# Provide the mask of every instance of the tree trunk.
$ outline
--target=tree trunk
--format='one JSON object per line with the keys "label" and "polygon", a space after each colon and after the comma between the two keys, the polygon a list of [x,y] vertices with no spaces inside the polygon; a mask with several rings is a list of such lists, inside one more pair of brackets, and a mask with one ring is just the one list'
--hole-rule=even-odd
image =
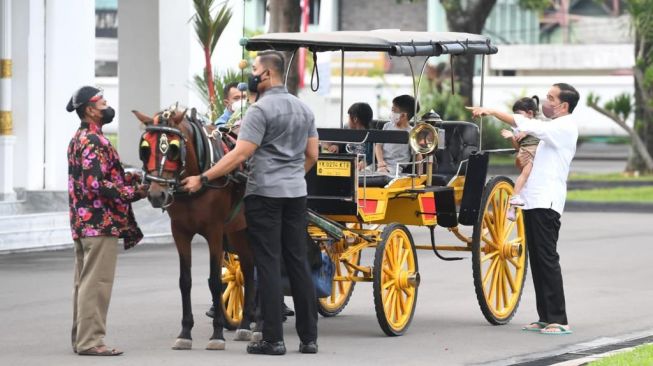
{"label": "tree trunk", "polygon": [[[447,23],[450,31],[455,32],[462,32],[480,34],[484,27],[485,22],[497,0],[470,0],[465,2],[460,0],[440,0],[446,11]],[[459,94],[467,100],[465,101],[468,105],[473,105],[473,81],[475,65],[475,56],[471,55],[465,56],[456,56],[453,60],[453,71],[459,87]]]}
{"label": "tree trunk", "polygon": [[[633,152],[636,152],[642,162],[644,169],[636,169],[639,170],[643,170],[649,172],[653,172],[653,158],[640,137],[634,129],[629,127],[626,122],[613,113],[599,106],[594,103],[590,103],[588,106],[607,117],[611,119],[627,132],[631,139]],[[634,154],[631,154],[631,161]],[[632,171],[632,170],[633,169],[626,169]]]}
{"label": "tree trunk", "polygon": [[[649,154],[653,154],[653,109],[650,104],[653,93],[652,87],[647,88],[644,84],[643,79],[647,68],[653,68],[653,57],[650,56],[653,51],[653,39],[646,39],[646,36],[636,30],[635,39],[635,50],[636,64],[634,72],[635,76],[634,80],[635,84],[635,129],[646,148]],[[638,154],[631,154],[628,164],[627,170],[646,170],[646,165],[645,158]]]}
{"label": "tree trunk", "polygon": [[[286,32],[300,32],[301,9],[299,0],[269,0],[270,22],[269,33]],[[298,58],[297,55],[293,58],[293,62],[288,72],[287,81],[287,87],[290,93],[297,95],[299,79],[297,65]],[[285,53],[286,66],[292,54],[289,52]]]}

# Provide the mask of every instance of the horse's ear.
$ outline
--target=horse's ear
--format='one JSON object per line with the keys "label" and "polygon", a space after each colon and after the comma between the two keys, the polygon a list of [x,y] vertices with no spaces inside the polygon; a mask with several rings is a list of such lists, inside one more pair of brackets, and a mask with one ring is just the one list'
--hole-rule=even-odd
{"label": "horse's ear", "polygon": [[179,113],[181,111],[177,109],[172,119],[175,125],[179,125],[182,121],[187,112],[187,108],[185,109]]}
{"label": "horse's ear", "polygon": [[153,122],[152,118],[136,110],[132,110],[132,112],[137,118],[140,122],[147,125],[153,123]]}

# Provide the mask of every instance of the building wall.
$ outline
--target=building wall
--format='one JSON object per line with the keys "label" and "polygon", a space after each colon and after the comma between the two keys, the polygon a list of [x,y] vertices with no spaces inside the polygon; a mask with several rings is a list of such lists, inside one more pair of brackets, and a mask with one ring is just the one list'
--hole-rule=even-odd
{"label": "building wall", "polygon": [[404,1],[398,4],[396,0],[340,0],[340,30],[367,30],[389,28],[395,28],[403,30],[423,31],[427,30],[427,1],[410,2]]}

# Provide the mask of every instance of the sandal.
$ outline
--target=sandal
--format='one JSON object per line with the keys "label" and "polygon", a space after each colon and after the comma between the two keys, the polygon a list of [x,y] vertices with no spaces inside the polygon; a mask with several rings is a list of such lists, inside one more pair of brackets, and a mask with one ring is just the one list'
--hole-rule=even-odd
{"label": "sandal", "polygon": [[521,330],[525,331],[540,332],[548,326],[548,324],[544,322],[538,322],[540,321],[536,322],[533,322],[521,328],[523,329]]}
{"label": "sandal", "polygon": [[563,325],[555,323],[552,323],[540,330],[541,335],[542,334],[553,335],[564,335],[571,334],[573,333],[568,325]]}
{"label": "sandal", "polygon": [[123,354],[123,351],[122,351],[115,349],[109,349],[108,347],[104,347],[104,348],[103,352],[99,350],[103,347],[93,347],[91,348],[83,351],[79,351],[77,355],[86,356],[118,356]]}

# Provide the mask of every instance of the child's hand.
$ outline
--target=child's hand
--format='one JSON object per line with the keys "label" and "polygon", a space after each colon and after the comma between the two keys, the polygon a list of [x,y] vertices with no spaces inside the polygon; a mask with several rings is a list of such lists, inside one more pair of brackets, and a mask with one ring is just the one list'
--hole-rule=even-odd
{"label": "child's hand", "polygon": [[528,134],[524,132],[518,132],[515,136],[516,141],[520,141],[525,138]]}
{"label": "child's hand", "polygon": [[501,133],[502,137],[504,137],[506,139],[510,139],[516,136],[510,131],[505,129],[502,129],[500,133]]}

